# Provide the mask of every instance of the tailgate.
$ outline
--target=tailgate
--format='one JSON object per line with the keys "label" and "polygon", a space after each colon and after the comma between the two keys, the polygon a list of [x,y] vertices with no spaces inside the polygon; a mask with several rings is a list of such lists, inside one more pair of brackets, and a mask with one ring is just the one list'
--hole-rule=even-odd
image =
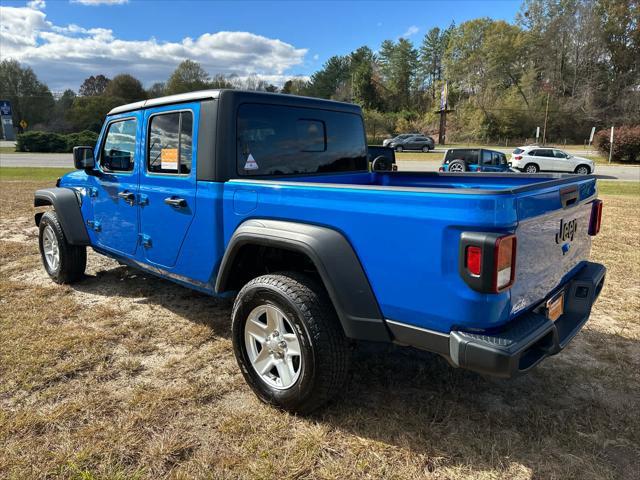
{"label": "tailgate", "polygon": [[511,291],[511,317],[523,310],[543,300],[557,287],[571,276],[590,255],[591,239],[588,232],[593,202],[596,198],[595,179],[588,179],[572,184],[559,186],[554,189],[546,189],[539,193],[530,193],[517,199],[518,218],[517,237],[516,279]]}

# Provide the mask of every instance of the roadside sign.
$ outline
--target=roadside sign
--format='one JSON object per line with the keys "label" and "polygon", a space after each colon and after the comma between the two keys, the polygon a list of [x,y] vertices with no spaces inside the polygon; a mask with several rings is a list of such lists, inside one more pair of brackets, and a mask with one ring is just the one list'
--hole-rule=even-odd
{"label": "roadside sign", "polygon": [[11,104],[10,102],[6,100],[2,100],[1,102],[0,100],[0,115],[5,116],[11,116],[12,114]]}
{"label": "roadside sign", "polygon": [[19,122],[20,127],[23,129],[23,130],[27,128],[28,124],[24,119]]}
{"label": "roadside sign", "polygon": [[12,111],[11,102],[7,100],[0,100],[0,138],[6,140],[12,141],[15,140],[15,135],[13,123],[12,118]]}
{"label": "roadside sign", "polygon": [[590,145],[593,141],[595,130],[596,127],[592,127],[589,139],[589,143]]}

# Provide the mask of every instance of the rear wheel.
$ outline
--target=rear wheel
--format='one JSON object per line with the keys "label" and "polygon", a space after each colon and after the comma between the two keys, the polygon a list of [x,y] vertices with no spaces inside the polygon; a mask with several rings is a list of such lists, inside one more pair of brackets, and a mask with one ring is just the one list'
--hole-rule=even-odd
{"label": "rear wheel", "polygon": [[525,166],[524,171],[527,173],[535,173],[539,172],[539,168],[536,164],[530,163]]}
{"label": "rear wheel", "polygon": [[585,175],[590,173],[590,168],[586,165],[580,165],[575,169],[575,173]]}
{"label": "rear wheel", "polygon": [[310,277],[293,272],[265,275],[252,280],[243,287],[235,300],[232,316],[232,337],[235,355],[245,379],[258,397],[264,402],[297,413],[307,413],[323,405],[339,392],[346,380],[350,356],[348,344],[330,300],[322,287]]}
{"label": "rear wheel", "polygon": [[403,147],[401,146],[396,146],[395,151],[397,152],[401,152],[403,151]]}
{"label": "rear wheel", "polygon": [[453,160],[449,165],[449,167],[448,171],[456,173],[460,172],[464,172],[467,170],[467,166],[465,162],[461,160]]}
{"label": "rear wheel", "polygon": [[50,278],[57,283],[64,284],[73,283],[79,280],[83,277],[86,266],[86,247],[82,246],[72,245],[67,242],[55,211],[49,211],[44,214],[41,219],[39,225],[39,247],[43,264]]}
{"label": "rear wheel", "polygon": [[430,149],[428,145],[426,145],[422,147],[422,151],[426,153],[428,153]]}

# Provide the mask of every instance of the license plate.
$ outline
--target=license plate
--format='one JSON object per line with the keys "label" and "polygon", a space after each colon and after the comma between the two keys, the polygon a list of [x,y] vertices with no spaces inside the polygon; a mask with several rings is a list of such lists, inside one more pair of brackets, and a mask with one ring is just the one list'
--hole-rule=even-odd
{"label": "license plate", "polygon": [[546,305],[547,313],[547,317],[552,321],[556,321],[564,312],[564,291],[561,291],[552,298],[547,301]]}

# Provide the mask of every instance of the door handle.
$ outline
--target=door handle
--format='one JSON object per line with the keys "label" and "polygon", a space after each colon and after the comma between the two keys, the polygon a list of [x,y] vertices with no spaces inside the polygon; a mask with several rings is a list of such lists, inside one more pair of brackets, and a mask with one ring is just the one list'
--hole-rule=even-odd
{"label": "door handle", "polygon": [[187,206],[187,204],[186,200],[182,198],[172,197],[168,197],[164,199],[164,203],[169,205],[175,208],[183,208]]}
{"label": "door handle", "polygon": [[135,194],[131,192],[129,192],[125,190],[126,191],[120,192],[118,193],[118,197],[124,199],[129,205],[133,205],[135,201]]}

